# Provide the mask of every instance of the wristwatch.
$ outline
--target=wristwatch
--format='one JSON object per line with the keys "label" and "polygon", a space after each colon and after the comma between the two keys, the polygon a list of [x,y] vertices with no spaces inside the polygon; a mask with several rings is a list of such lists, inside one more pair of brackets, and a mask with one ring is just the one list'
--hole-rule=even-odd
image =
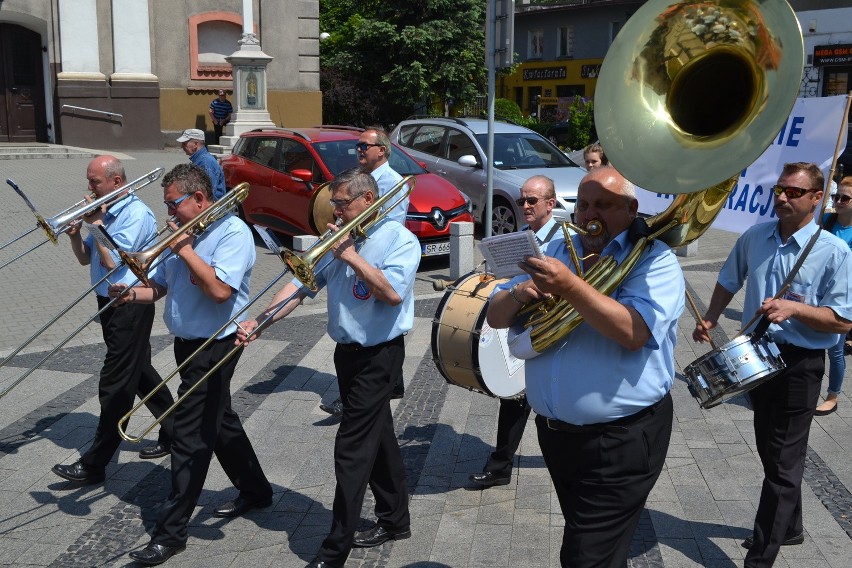
{"label": "wristwatch", "polygon": [[509,290],[509,294],[513,300],[517,303],[522,306],[526,303],[522,301],[516,296],[516,288],[520,285],[516,283],[516,284],[512,286]]}

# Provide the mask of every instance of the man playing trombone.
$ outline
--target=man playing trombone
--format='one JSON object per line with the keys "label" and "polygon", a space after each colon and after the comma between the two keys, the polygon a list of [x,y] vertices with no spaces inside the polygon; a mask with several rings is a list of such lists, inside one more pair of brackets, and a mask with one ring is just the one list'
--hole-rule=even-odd
{"label": "man playing trombone", "polygon": [[[356,243],[350,234],[340,236],[314,269],[318,285],[327,287],[328,333],[337,343],[334,359],[343,409],[334,449],[336,485],[331,531],[309,568],[343,567],[353,545],[368,548],[390,540],[408,538],[411,534],[404,466],[396,438],[389,403],[397,376],[401,374],[405,353],[403,335],[413,327],[413,287],[421,252],[416,237],[396,221],[384,217],[367,230],[367,239]],[[335,216],[346,223],[355,220],[376,201],[378,186],[370,174],[349,170],[335,177],[330,187]],[[294,280],[277,293],[269,307],[255,320],[246,321],[237,333],[238,341],[250,340],[259,323],[263,327],[291,313],[311,292]],[[356,535],[355,530],[368,483],[375,497],[378,522],[372,530]]]}
{"label": "man playing trombone", "polygon": [[[162,381],[151,363],[150,335],[155,312],[153,304],[121,307],[112,306],[99,316],[107,352],[100,373],[99,385],[100,417],[93,444],[75,463],[68,465],[56,464],[51,471],[67,480],[84,483],[99,483],[105,479],[105,467],[119,447],[121,440],[115,424],[132,407],[135,395],[143,397]],[[89,225],[102,225],[116,244],[123,250],[140,250],[156,236],[156,221],[150,209],[134,195],[103,207],[84,217]],[[101,280],[120,263],[119,255],[91,235],[82,239],[79,221],[68,230],[72,250],[81,265],[89,265],[92,285]],[[124,169],[120,161],[112,156],[104,155],[93,158],[87,168],[88,187],[97,199],[103,197],[127,184]],[[168,419],[163,422],[157,443],[141,450],[140,458],[151,459],[168,455],[171,440],[172,420]],[[173,403],[171,393],[163,390],[146,403],[152,413],[158,417]],[[135,280],[132,272],[122,265],[110,277],[112,282],[128,284]],[[99,309],[108,304],[108,280],[95,287]]]}
{"label": "man playing trombone", "polygon": [[[151,279],[151,287],[138,286],[128,289],[123,284],[110,287],[110,294],[130,303],[150,304],[162,297],[166,298],[164,317],[167,327],[176,336],[174,348],[177,365],[188,363],[180,372],[181,380],[177,393],[181,396],[223,358],[233,344],[238,323],[233,322],[216,335],[217,331],[247,304],[250,278],[255,260],[254,241],[248,226],[231,213],[212,222],[199,236],[177,231],[167,244],[171,251]],[[239,498],[213,511],[216,517],[237,517],[252,509],[271,505],[273,492],[238,416],[231,407],[230,383],[241,351],[195,389],[175,411],[173,441],[171,450],[172,490],[157,522],[151,541],[143,550],[130,552],[131,558],[147,565],[159,564],[184,549],[187,538],[187,525],[200,496],[213,453],[239,492]],[[195,165],[181,163],[163,178],[164,200],[169,213],[185,224],[206,213],[213,203],[211,183],[206,173]],[[214,334],[217,338],[193,357],[194,353]]]}

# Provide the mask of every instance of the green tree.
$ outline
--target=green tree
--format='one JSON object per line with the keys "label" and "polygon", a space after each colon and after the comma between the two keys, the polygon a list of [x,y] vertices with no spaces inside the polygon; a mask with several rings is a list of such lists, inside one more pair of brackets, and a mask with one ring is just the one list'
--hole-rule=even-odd
{"label": "green tree", "polygon": [[321,30],[332,35],[321,46],[321,83],[325,121],[360,124],[397,122],[416,111],[427,112],[434,102],[442,103],[450,99],[458,106],[470,101],[483,90],[485,79],[484,47],[485,0],[322,0],[320,13]]}

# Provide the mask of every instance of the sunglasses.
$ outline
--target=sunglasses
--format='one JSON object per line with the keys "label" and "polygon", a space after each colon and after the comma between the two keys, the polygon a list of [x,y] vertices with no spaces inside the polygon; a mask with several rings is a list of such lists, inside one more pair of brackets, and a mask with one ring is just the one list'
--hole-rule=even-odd
{"label": "sunglasses", "polygon": [[808,193],[818,191],[815,189],[806,189],[794,186],[789,186],[773,185],[772,190],[775,196],[779,196],[783,193],[788,199],[796,199]]}
{"label": "sunglasses", "polygon": [[165,201],[163,202],[166,207],[170,209],[176,209],[181,202],[188,198],[192,194],[185,194],[180,198],[175,200],[169,201]]}
{"label": "sunglasses", "polygon": [[844,195],[832,194],[831,197],[834,203],[846,204],[847,203],[851,200],[852,200],[852,196],[848,195]]}
{"label": "sunglasses", "polygon": [[542,198],[536,197],[522,197],[514,201],[520,207],[524,207],[527,203],[531,206],[535,206]]}
{"label": "sunglasses", "polygon": [[361,152],[365,152],[371,147],[379,147],[382,145],[380,144],[374,144],[370,143],[360,142],[355,145],[357,150]]}
{"label": "sunglasses", "polygon": [[348,206],[348,205],[364,195],[364,193],[360,193],[348,199],[330,199],[329,204],[334,208],[344,208]]}

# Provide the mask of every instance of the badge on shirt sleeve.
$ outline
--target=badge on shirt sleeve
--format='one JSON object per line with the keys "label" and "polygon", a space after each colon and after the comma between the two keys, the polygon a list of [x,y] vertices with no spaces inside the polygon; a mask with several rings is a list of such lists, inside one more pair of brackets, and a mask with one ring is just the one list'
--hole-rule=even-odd
{"label": "badge on shirt sleeve", "polygon": [[363,300],[368,300],[371,296],[371,292],[365,282],[357,278],[356,277],[353,287],[353,295],[356,299]]}

